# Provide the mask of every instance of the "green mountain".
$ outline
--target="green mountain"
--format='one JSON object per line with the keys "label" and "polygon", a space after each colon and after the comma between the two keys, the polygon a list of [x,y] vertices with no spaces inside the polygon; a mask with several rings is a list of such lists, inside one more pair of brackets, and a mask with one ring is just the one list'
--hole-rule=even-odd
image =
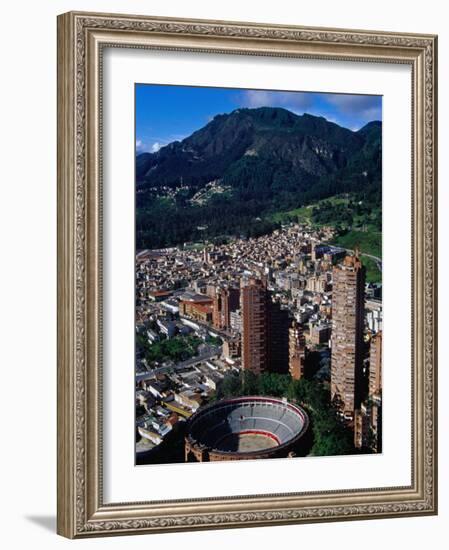
{"label": "green mountain", "polygon": [[346,192],[353,193],[378,207],[381,199],[381,122],[372,122],[356,132],[341,127],[323,118],[305,114],[299,117],[286,109],[263,107],[256,109],[238,109],[229,114],[218,115],[208,124],[180,142],[173,142],[154,153],[142,153],[136,159],[137,248],[146,248],[166,246],[189,241],[226,235],[255,235],[271,230],[265,218],[271,213],[296,208],[317,200]]}

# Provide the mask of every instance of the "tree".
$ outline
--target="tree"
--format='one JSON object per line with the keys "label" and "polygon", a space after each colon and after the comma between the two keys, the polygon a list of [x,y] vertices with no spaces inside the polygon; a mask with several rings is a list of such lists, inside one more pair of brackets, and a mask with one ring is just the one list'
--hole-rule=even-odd
{"label": "tree", "polygon": [[259,395],[259,381],[258,376],[251,371],[245,370],[247,371],[243,371],[242,380],[242,395]]}
{"label": "tree", "polygon": [[274,373],[264,373],[260,375],[259,382],[259,389],[261,394],[270,396],[279,397],[286,397],[291,380],[290,375]]}
{"label": "tree", "polygon": [[225,374],[223,379],[218,386],[216,393],[217,399],[224,399],[239,396],[242,390],[242,378],[237,374],[233,372],[229,372]]}
{"label": "tree", "polygon": [[341,423],[336,413],[336,409],[331,405],[330,400],[329,391],[322,385],[316,382],[301,378],[300,380],[293,380],[288,389],[288,395],[291,400],[294,400],[303,406],[309,413],[314,440],[311,454],[318,456],[331,456],[354,453],[355,451],[353,444],[353,435],[350,429]]}

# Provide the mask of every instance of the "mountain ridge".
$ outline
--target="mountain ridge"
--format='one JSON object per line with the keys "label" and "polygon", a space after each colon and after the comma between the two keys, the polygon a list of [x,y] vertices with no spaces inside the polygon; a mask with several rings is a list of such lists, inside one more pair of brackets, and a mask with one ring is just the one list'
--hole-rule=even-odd
{"label": "mountain ridge", "polygon": [[[227,114],[218,114],[210,122],[181,141],[174,141],[154,153],[142,153],[136,156],[136,180],[138,220],[138,238],[142,237],[141,244],[153,244],[155,233],[150,226],[155,221],[151,213],[157,205],[158,216],[162,213],[161,199],[166,199],[164,207],[177,224],[186,223],[186,216],[181,210],[189,211],[198,223],[204,224],[205,214],[214,215],[218,207],[226,207],[230,213],[237,212],[234,227],[224,224],[212,234],[239,232],[240,205],[246,203],[248,210],[244,217],[263,214],[268,211],[286,209],[343,192],[353,192],[372,197],[373,203],[379,203],[381,186],[381,139],[382,125],[380,121],[372,121],[355,131],[340,126],[321,117],[308,114],[297,115],[286,109],[270,107],[260,107],[256,109],[242,108]],[[180,231],[180,239],[198,238],[198,231]],[[202,193],[208,197],[200,204],[195,204],[195,197]],[[214,192],[213,185],[227,192]],[[153,234],[149,240],[143,236],[145,232]],[[176,243],[176,239],[170,239],[170,243]]]}

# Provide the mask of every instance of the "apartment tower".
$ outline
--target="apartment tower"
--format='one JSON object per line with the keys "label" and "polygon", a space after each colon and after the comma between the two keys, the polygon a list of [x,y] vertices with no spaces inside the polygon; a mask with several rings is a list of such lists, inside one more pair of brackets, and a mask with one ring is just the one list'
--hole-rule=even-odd
{"label": "apartment tower", "polygon": [[252,278],[245,282],[242,279],[241,294],[242,328],[242,361],[244,370],[250,370],[256,375],[268,370],[267,336],[268,338],[268,305],[269,297],[265,282],[260,279]]}
{"label": "apartment tower", "polygon": [[331,396],[337,407],[344,415],[347,420],[354,420],[354,410],[360,408],[363,361],[364,300],[365,270],[356,251],[354,256],[346,256],[342,263],[333,268],[332,314],[331,357]]}
{"label": "apartment tower", "polygon": [[289,357],[289,319],[288,312],[281,308],[280,304],[272,301],[264,280],[252,278],[246,282],[242,282],[241,292],[242,330],[242,355],[243,369],[252,371],[256,376],[266,371],[284,374],[288,373]]}

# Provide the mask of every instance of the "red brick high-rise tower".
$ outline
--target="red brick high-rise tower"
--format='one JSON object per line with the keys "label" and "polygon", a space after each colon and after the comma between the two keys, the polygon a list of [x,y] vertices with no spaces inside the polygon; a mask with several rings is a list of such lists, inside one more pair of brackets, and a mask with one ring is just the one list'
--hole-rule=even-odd
{"label": "red brick high-rise tower", "polygon": [[288,374],[288,354],[289,322],[288,312],[280,307],[279,303],[273,302],[264,280],[252,278],[246,282],[242,282],[240,298],[242,317],[242,355],[243,369],[251,371],[257,375],[267,371]]}
{"label": "red brick high-rise tower", "polygon": [[333,274],[332,309],[331,395],[338,408],[348,420],[353,420],[355,409],[360,408],[363,361],[364,302],[365,270],[356,252],[354,256],[346,256],[342,263],[334,267]]}
{"label": "red brick high-rise tower", "polygon": [[243,369],[252,371],[256,375],[268,370],[267,338],[268,336],[268,317],[269,297],[265,283],[259,279],[251,278],[246,285],[242,281],[241,294],[242,326],[242,357]]}

